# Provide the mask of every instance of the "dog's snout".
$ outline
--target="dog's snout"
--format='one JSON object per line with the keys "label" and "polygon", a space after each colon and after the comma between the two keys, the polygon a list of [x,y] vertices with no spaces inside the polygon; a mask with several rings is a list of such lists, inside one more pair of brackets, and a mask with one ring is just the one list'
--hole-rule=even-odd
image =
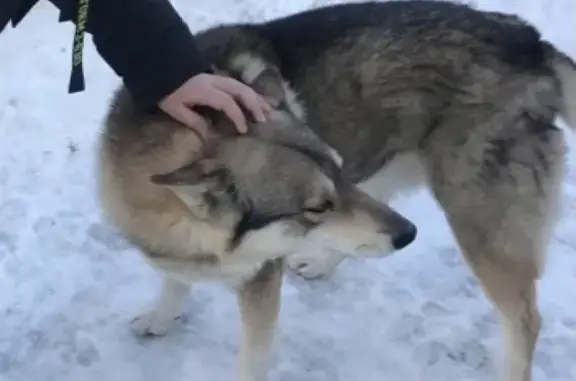
{"label": "dog's snout", "polygon": [[404,248],[414,241],[416,237],[417,233],[417,229],[415,225],[410,222],[407,227],[392,238],[392,244],[395,250],[399,250]]}

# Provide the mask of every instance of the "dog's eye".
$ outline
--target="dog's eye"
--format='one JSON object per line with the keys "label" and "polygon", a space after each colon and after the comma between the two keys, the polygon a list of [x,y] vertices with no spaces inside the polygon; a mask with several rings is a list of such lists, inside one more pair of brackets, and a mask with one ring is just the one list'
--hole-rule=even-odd
{"label": "dog's eye", "polygon": [[230,184],[226,187],[225,192],[229,195],[235,195],[237,193],[237,189],[235,185],[236,184]]}
{"label": "dog's eye", "polygon": [[233,202],[237,200],[238,195],[236,186],[233,184],[225,184],[227,185],[222,184],[214,188],[208,192],[214,200],[221,200],[225,198],[230,198]]}
{"label": "dog's eye", "polygon": [[325,200],[323,203],[317,206],[305,209],[306,212],[314,213],[318,214],[326,212],[334,209],[334,202],[330,200]]}
{"label": "dog's eye", "polygon": [[230,184],[226,187],[225,192],[230,199],[234,202],[238,201],[238,190],[235,184]]}

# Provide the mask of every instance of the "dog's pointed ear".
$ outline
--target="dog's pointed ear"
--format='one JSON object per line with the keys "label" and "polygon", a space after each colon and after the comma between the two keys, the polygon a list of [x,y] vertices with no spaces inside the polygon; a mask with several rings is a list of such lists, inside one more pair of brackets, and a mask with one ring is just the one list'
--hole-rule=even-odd
{"label": "dog's pointed ear", "polygon": [[185,165],[173,171],[167,173],[151,175],[150,180],[153,184],[172,188],[179,187],[184,187],[189,188],[193,187],[206,188],[222,180],[227,174],[227,169],[219,164],[215,159],[204,159]]}
{"label": "dog's pointed ear", "polygon": [[266,65],[263,69],[254,79],[250,84],[253,89],[260,94],[270,103],[274,106],[277,106],[286,101],[286,91],[284,81],[278,67],[271,65]]}
{"label": "dog's pointed ear", "polygon": [[244,53],[237,56],[232,60],[231,69],[238,75],[241,80],[263,96],[266,100],[274,106],[277,106],[285,101],[287,97],[284,80],[278,67],[258,56],[250,53]]}
{"label": "dog's pointed ear", "polygon": [[171,172],[153,175],[150,177],[150,181],[156,185],[168,188],[187,205],[190,210],[194,211],[194,214],[201,219],[208,218],[209,203],[207,200],[207,192],[220,188],[231,179],[231,175],[228,169],[220,165],[213,159],[203,159],[201,160],[181,167]]}

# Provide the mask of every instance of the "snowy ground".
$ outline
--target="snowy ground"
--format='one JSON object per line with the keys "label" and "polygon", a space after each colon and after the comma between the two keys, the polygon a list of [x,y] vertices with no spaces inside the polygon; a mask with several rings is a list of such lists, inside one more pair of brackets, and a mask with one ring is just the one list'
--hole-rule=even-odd
{"label": "snowy ground", "polygon": [[[95,141],[110,92],[119,82],[89,44],[86,51],[87,92],[72,96],[66,93],[70,63],[72,25],[57,24],[57,11],[43,1],[17,30],[10,30],[0,38],[0,381],[64,381],[233,380],[238,337],[236,304],[232,294],[210,285],[196,287],[188,307],[189,319],[163,339],[137,340],[126,327],[129,320],[155,296],[159,279],[102,221],[94,198],[93,162]],[[498,330],[490,306],[467,267],[463,265],[440,211],[426,192],[397,203],[397,207],[420,226],[419,240],[399,255],[380,261],[346,262],[330,280],[309,283],[290,277],[286,282],[277,345],[270,375],[273,381],[325,381],[348,380],[378,381],[493,380]],[[566,381],[576,379],[576,248],[575,224],[569,222],[576,219],[576,173],[573,169],[567,176],[565,215],[551,246],[548,271],[541,284],[541,303],[545,324],[536,359],[536,381]],[[258,20],[292,12],[328,1],[298,0],[242,0],[194,1],[178,0],[177,6],[196,30],[217,21]],[[536,23],[548,38],[571,55],[576,57],[576,35],[574,31],[575,0],[484,0],[481,7],[516,12]]]}

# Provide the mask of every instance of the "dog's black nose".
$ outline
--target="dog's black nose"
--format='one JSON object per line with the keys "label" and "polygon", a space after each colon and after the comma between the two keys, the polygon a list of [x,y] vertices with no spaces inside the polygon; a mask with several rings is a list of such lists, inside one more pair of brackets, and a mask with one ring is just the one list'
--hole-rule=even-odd
{"label": "dog's black nose", "polygon": [[392,241],[392,244],[395,250],[399,250],[405,247],[414,241],[417,233],[417,229],[415,225],[409,224],[411,225],[402,232],[394,237]]}

